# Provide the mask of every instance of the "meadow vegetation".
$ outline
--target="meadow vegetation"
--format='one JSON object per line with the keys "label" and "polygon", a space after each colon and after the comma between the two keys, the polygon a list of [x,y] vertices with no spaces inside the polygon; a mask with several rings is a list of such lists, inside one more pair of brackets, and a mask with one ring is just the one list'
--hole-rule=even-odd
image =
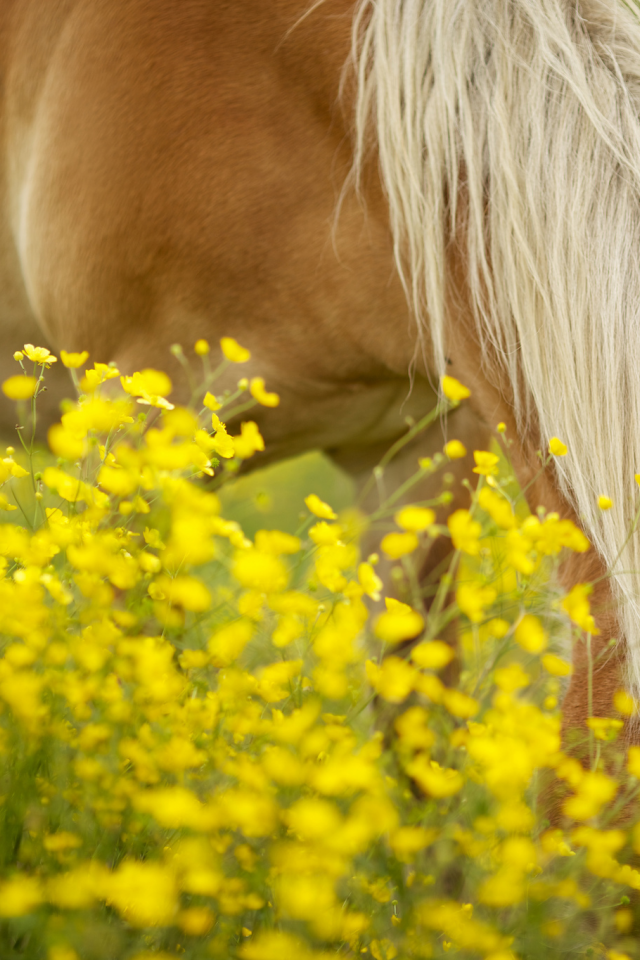
{"label": "meadow vegetation", "polygon": [[[455,438],[435,457],[421,459],[403,490],[384,495],[372,517],[352,508],[338,513],[312,489],[295,509],[303,514],[296,533],[262,527],[258,503],[248,531],[222,514],[220,489],[264,443],[249,407],[279,403],[260,378],[240,380],[235,393],[215,394],[221,366],[246,361],[247,350],[225,337],[219,365],[205,340],[195,343],[195,356],[173,348],[196,384],[189,406],[173,406],[169,377],[151,369],[121,378],[115,367],[29,345],[16,354],[17,372],[1,388],[16,403],[21,430],[0,465],[0,789],[0,956],[5,960],[329,960],[333,957],[397,960],[450,957],[513,960],[583,956],[628,960],[638,953],[640,751],[619,736],[637,704],[620,689],[612,718],[592,718],[570,756],[561,745],[561,693],[571,671],[569,646],[594,634],[587,583],[562,594],[553,575],[564,553],[590,549],[583,532],[551,512],[530,514],[508,466],[509,442],[501,425],[502,452],[477,450],[470,510],[445,510],[452,499],[448,463],[466,452]],[[79,393],[49,432],[50,456],[40,463],[33,442],[39,392],[54,361],[70,367]],[[450,540],[452,553],[438,579],[419,583],[415,557],[438,537]],[[441,477],[441,492],[431,501],[397,505],[425,475]],[[382,552],[395,563],[394,593],[379,610],[383,585],[375,569]],[[457,380],[443,379],[444,400],[431,419],[469,395]],[[379,532],[379,554],[360,555],[363,530]],[[248,414],[235,437],[224,426],[242,410]],[[540,464],[567,451],[557,437]]]}

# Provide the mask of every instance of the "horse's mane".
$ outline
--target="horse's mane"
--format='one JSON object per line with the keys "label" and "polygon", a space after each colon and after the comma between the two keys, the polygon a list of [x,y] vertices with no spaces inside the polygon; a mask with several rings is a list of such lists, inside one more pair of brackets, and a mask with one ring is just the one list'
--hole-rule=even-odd
{"label": "horse's mane", "polygon": [[[619,0],[361,0],[354,23],[354,52],[358,83],[356,114],[356,176],[374,146],[388,200],[398,266],[423,333],[431,337],[436,364],[444,372],[446,347],[446,246],[454,236],[464,245],[472,307],[486,357],[495,356],[511,382],[518,421],[523,432],[535,422],[542,443],[557,434],[569,445],[569,455],[556,462],[560,484],[614,575],[622,628],[629,647],[630,683],[640,692],[640,536],[628,537],[640,499],[633,472],[640,471],[640,21],[635,9]],[[599,493],[612,497],[615,507],[603,514],[596,503]]]}

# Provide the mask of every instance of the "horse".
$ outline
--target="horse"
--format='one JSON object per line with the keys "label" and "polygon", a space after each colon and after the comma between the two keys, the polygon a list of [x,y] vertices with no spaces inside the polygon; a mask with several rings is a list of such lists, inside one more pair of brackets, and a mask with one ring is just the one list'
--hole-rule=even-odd
{"label": "horse", "polygon": [[[621,0],[321,0],[23,0],[2,0],[0,7],[1,132],[0,313],[5,350],[0,376],[11,374],[11,352],[27,340],[115,361],[123,373],[149,366],[168,370],[170,344],[232,335],[252,352],[247,374],[259,373],[281,397],[280,406],[258,420],[272,460],[319,448],[360,479],[388,446],[437,399],[439,377],[449,373],[471,388],[471,400],[449,417],[446,430],[469,448],[486,446],[498,421],[505,422],[517,474],[530,499],[582,525],[594,549],[564,562],[562,583],[594,581],[595,655],[603,652],[588,705],[586,645],[578,642],[563,713],[568,724],[582,724],[588,713],[610,716],[615,689],[640,690],[640,540],[630,535],[639,502],[633,471],[640,469],[640,25],[634,4]],[[414,472],[416,456],[442,447],[442,428],[437,424],[395,459],[390,484]],[[540,470],[538,455],[556,435],[569,451]],[[474,466],[470,455],[452,465],[460,481]],[[64,383],[49,389],[51,416]],[[612,498],[612,510],[598,509],[599,494]]]}

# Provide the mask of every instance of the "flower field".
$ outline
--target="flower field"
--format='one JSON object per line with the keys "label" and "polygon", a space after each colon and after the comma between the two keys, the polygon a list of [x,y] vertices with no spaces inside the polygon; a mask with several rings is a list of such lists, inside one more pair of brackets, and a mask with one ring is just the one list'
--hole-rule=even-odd
{"label": "flower field", "polygon": [[[257,515],[252,539],[222,512],[220,488],[265,444],[249,412],[235,437],[224,426],[240,410],[279,403],[260,378],[241,380],[235,393],[216,394],[216,374],[249,354],[231,338],[224,338],[222,364],[212,371],[210,345],[199,340],[191,357],[173,350],[199,384],[188,407],[173,406],[169,377],[149,369],[121,379],[115,367],[26,345],[2,391],[16,403],[22,429],[0,463],[0,859],[0,960],[326,960],[337,957],[383,960],[454,957],[493,960],[584,957],[630,960],[639,956],[640,747],[626,747],[619,733],[637,706],[621,689],[611,718],[592,718],[569,756],[561,745],[561,696],[570,673],[570,646],[593,631],[586,583],[563,595],[552,576],[565,552],[589,550],[587,538],[570,522],[542,510],[530,515],[508,467],[508,438],[502,434],[502,453],[478,450],[470,510],[452,510],[448,463],[466,452],[454,438],[437,457],[420,459],[404,493],[430,473],[442,479],[437,498],[400,507],[393,491],[368,518],[353,507],[339,513],[311,489],[299,500],[300,526],[294,533],[262,528]],[[54,361],[70,367],[79,393],[49,432],[50,455],[40,464],[33,441],[39,395]],[[440,537],[452,543],[447,568],[436,583],[419,584],[415,556]],[[386,598],[375,567],[383,554],[398,566],[395,596]],[[431,418],[465,400],[468,390],[445,377],[444,401]],[[362,556],[358,541],[366,528],[378,535],[378,553]],[[554,437],[548,457],[564,455],[564,444]]]}

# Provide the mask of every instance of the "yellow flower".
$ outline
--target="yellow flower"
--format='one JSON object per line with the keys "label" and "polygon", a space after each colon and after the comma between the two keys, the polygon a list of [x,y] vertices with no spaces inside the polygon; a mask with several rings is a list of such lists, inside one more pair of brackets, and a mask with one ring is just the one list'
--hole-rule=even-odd
{"label": "yellow flower", "polygon": [[243,587],[258,590],[265,593],[275,593],[286,589],[289,577],[287,569],[282,560],[270,554],[265,554],[254,548],[237,552],[232,568],[233,575]]}
{"label": "yellow flower", "polygon": [[325,503],[315,494],[311,494],[304,499],[304,501],[310,512],[322,519],[329,520],[336,519],[337,515],[329,505]]}
{"label": "yellow flower", "polygon": [[82,839],[77,834],[73,834],[65,831],[61,831],[56,833],[48,835],[43,838],[43,845],[45,849],[52,852],[56,852],[69,849],[74,849],[82,845]]}
{"label": "yellow flower", "polygon": [[445,444],[444,449],[444,453],[450,460],[463,458],[466,455],[467,451],[462,442],[456,439],[453,439]]}
{"label": "yellow flower", "polygon": [[290,534],[277,530],[257,530],[255,537],[255,546],[259,551],[277,556],[284,554],[292,555],[299,552],[301,548],[301,542],[299,538]]}
{"label": "yellow flower", "polygon": [[344,533],[343,527],[338,524],[331,524],[321,521],[309,529],[309,536],[317,546],[329,546],[338,543],[341,539]]}
{"label": "yellow flower", "polygon": [[2,384],[2,391],[9,399],[16,400],[24,400],[32,398],[36,389],[37,381],[36,377],[21,375],[14,375],[5,380]]}
{"label": "yellow flower", "polygon": [[554,456],[563,456],[567,454],[567,446],[557,437],[552,437],[549,442],[549,449],[550,453]]}
{"label": "yellow flower", "polygon": [[194,350],[196,354],[200,356],[204,356],[208,355],[210,351],[210,347],[208,341],[205,339],[198,339],[194,345]]}
{"label": "yellow flower", "polygon": [[[482,903],[495,908],[507,907],[519,903],[525,897],[525,890],[520,871],[515,871],[503,868],[484,880],[480,885],[478,892],[478,898]],[[491,956],[512,960],[513,954],[498,953]]]}
{"label": "yellow flower", "polygon": [[522,530],[526,537],[534,540],[538,551],[545,555],[556,555],[564,546],[575,552],[586,552],[589,548],[589,542],[582,532],[569,520],[560,520],[557,514],[549,513],[541,525],[537,517],[530,516],[522,523]]}
{"label": "yellow flower", "polygon": [[442,701],[448,712],[457,717],[469,719],[477,714],[480,708],[480,705],[477,700],[456,689],[448,689],[444,691]]}
{"label": "yellow flower", "polygon": [[517,625],[514,633],[514,637],[517,643],[526,651],[533,654],[539,654],[546,649],[548,641],[547,634],[538,618],[530,614],[526,614]]}
{"label": "yellow flower", "polygon": [[212,415],[212,425],[216,432],[212,439],[205,434],[205,437],[200,436],[200,430],[196,435],[196,442],[206,444],[219,456],[228,459],[235,457],[235,440],[228,435],[225,424],[221,422],[214,412]]}
{"label": "yellow flower", "polygon": [[120,376],[120,370],[114,365],[98,363],[96,362],[93,369],[86,370],[83,378],[80,383],[81,389],[86,393],[93,393],[101,383]]}
{"label": "yellow flower", "polygon": [[477,583],[473,582],[460,584],[456,592],[456,600],[459,608],[468,618],[471,622],[476,623],[480,622],[485,616],[485,609],[493,603],[497,595],[495,590],[490,587],[483,587]]}
{"label": "yellow flower", "polygon": [[67,430],[62,423],[58,423],[51,426],[48,432],[47,437],[48,443],[51,450],[57,457],[68,460],[76,460],[82,457],[85,451],[85,441],[76,437],[72,432]]}
{"label": "yellow flower", "polygon": [[623,727],[623,721],[618,719],[598,717],[588,717],[586,721],[588,728],[594,732],[595,738],[604,741],[612,741],[616,739],[620,731]]}
{"label": "yellow flower", "polygon": [[274,407],[278,406],[280,402],[280,398],[278,394],[274,392],[267,392],[265,388],[265,380],[261,377],[254,377],[250,382],[249,388],[252,396],[262,405],[268,407]]}
{"label": "yellow flower", "polygon": [[545,654],[542,658],[542,664],[545,670],[554,676],[568,676],[573,672],[573,668],[570,663],[553,654]]}
{"label": "yellow flower", "polygon": [[181,911],[177,918],[177,924],[183,931],[190,936],[203,936],[209,932],[215,922],[215,917],[212,911],[206,907],[199,906],[186,908]]}
{"label": "yellow flower", "polygon": [[[133,805],[139,811],[151,814],[158,823],[166,828],[175,829],[187,827],[196,830],[206,830],[217,826],[221,817],[215,808],[208,808],[190,791],[182,787],[175,786],[144,791],[134,795],[132,799]],[[201,765],[202,760],[199,762],[173,768],[180,772],[190,765]]]}
{"label": "yellow flower", "polygon": [[628,751],[627,770],[633,776],[640,779],[640,747],[636,746],[631,746]]}
{"label": "yellow flower", "polygon": [[261,930],[255,938],[241,945],[238,951],[241,960],[307,960],[311,960],[311,956],[305,944],[296,936],[290,933],[271,930]]}
{"label": "yellow flower", "polygon": [[323,799],[305,797],[296,801],[292,805],[282,816],[291,831],[306,840],[318,840],[334,834],[342,824],[342,816],[338,807],[333,803]]}
{"label": "yellow flower", "polygon": [[440,670],[450,662],[454,658],[455,654],[450,645],[439,640],[421,642],[411,650],[411,658],[416,665],[423,669],[434,670]]}
{"label": "yellow flower", "polygon": [[450,400],[454,402],[458,402],[470,396],[471,395],[469,389],[453,377],[447,376],[443,376],[441,380],[442,393]]}
{"label": "yellow flower", "polygon": [[590,612],[590,607],[588,598],[591,593],[593,588],[590,584],[576,584],[566,596],[563,600],[561,605],[563,610],[569,615],[570,619],[580,627],[584,631],[593,635],[598,635],[600,632],[596,627],[594,619]]}
{"label": "yellow flower", "polygon": [[220,345],[223,353],[226,359],[234,363],[242,363],[246,362],[250,359],[251,355],[249,350],[240,346],[234,338],[230,337],[223,337],[220,341]]}
{"label": "yellow flower", "polygon": [[[497,525],[503,529],[509,530],[516,526],[516,518],[512,508],[509,502],[489,487],[487,486],[481,489],[478,498],[478,504],[484,511],[488,513]],[[521,538],[516,542],[514,537],[507,541],[512,551],[514,547],[525,545]],[[527,570],[522,572],[531,572],[531,570]]]}
{"label": "yellow flower", "polygon": [[387,655],[379,666],[369,659],[366,663],[366,674],[370,684],[380,696],[392,703],[401,703],[406,699],[412,690],[419,675],[415,668],[401,658]]}
{"label": "yellow flower", "polygon": [[482,530],[481,524],[471,518],[470,511],[462,509],[454,512],[448,517],[447,522],[454,547],[459,550],[470,555],[475,556],[479,554],[480,550],[479,538],[481,534]]}
{"label": "yellow flower", "polygon": [[134,423],[130,414],[134,411],[131,402],[127,400],[112,401],[99,398],[94,396],[82,404],[78,404],[63,414],[62,419],[62,425],[66,431],[77,439],[82,439],[92,430],[108,433],[125,423]]}
{"label": "yellow flower", "polygon": [[54,490],[67,501],[74,503],[80,501],[106,508],[110,504],[107,495],[86,483],[67,474],[63,471],[53,467],[47,467],[43,473],[42,479],[44,484]]}
{"label": "yellow flower", "polygon": [[397,858],[402,862],[410,863],[414,859],[414,855],[434,842],[438,836],[438,831],[433,828],[427,828],[417,826],[404,826],[396,830],[389,838],[389,842]]}
{"label": "yellow flower", "polygon": [[563,808],[566,815],[577,820],[587,820],[597,815],[604,804],[612,800],[618,790],[616,782],[605,774],[598,771],[587,771],[578,783],[575,796],[568,798],[564,803]]}
{"label": "yellow flower", "polygon": [[540,841],[543,852],[554,855],[566,857],[575,856],[575,851],[573,851],[563,838],[563,832],[559,829],[548,830],[540,836]]}
{"label": "yellow flower", "polygon": [[359,564],[357,569],[358,581],[362,587],[366,595],[375,601],[379,601],[380,597],[380,592],[383,586],[382,580],[376,574],[370,563],[364,562]]}
{"label": "yellow flower", "polygon": [[482,451],[476,450],[473,454],[476,465],[472,472],[485,476],[491,476],[498,473],[498,469],[499,457],[487,451]]}
{"label": "yellow flower", "polygon": [[260,433],[257,424],[252,421],[241,423],[241,434],[233,437],[233,442],[235,446],[235,455],[241,459],[248,459],[256,453],[265,449],[264,439]]}
{"label": "yellow flower", "polygon": [[505,667],[496,669],[494,675],[495,682],[498,687],[505,692],[510,693],[517,689],[527,687],[531,681],[530,677],[519,663],[513,663]]}
{"label": "yellow flower", "polygon": [[604,495],[600,495],[598,498],[598,507],[603,511],[611,509],[613,505],[612,499]]}
{"label": "yellow flower", "polygon": [[43,897],[39,881],[35,878],[19,875],[0,883],[0,917],[13,917],[22,916],[33,912],[42,901]]}
{"label": "yellow flower", "polygon": [[79,960],[78,955],[74,949],[64,945],[57,944],[49,948],[47,960]]}
{"label": "yellow flower", "polygon": [[413,506],[406,506],[395,514],[394,519],[399,526],[406,531],[415,533],[423,531],[427,529],[434,523],[436,518],[434,511],[428,508]]}
{"label": "yellow flower", "polygon": [[195,669],[199,669],[207,665],[210,659],[209,655],[205,651],[188,649],[180,653],[179,660],[180,665],[184,670]]}
{"label": "yellow flower", "polygon": [[329,876],[317,875],[286,874],[277,879],[275,886],[278,902],[285,915],[300,920],[317,920],[318,915],[326,916],[336,903],[334,888],[334,882]]}
{"label": "yellow flower", "polygon": [[120,376],[121,384],[125,392],[137,398],[137,402],[166,409],[173,409],[173,405],[166,401],[166,396],[172,392],[172,383],[170,379],[165,373],[152,369],[146,369],[131,376]]}
{"label": "yellow flower", "polygon": [[[137,476],[122,468],[116,468],[105,465],[101,467],[98,476],[98,481],[105,490],[118,496],[126,496],[134,492],[137,488],[140,482]],[[54,432],[53,438],[54,440],[58,437]],[[51,430],[50,432],[50,443],[51,441]]]}
{"label": "yellow flower", "polygon": [[156,587],[172,605],[180,606],[187,610],[202,612],[208,609],[211,604],[211,594],[202,582],[194,577],[188,576],[177,576],[173,578],[164,575],[157,578],[155,582]]}
{"label": "yellow flower", "polygon": [[459,771],[440,767],[435,761],[429,761],[422,753],[406,766],[407,774],[427,793],[436,798],[446,798],[453,795],[461,790],[464,784],[463,778]]}
{"label": "yellow flower", "polygon": [[221,408],[222,404],[218,401],[214,395],[207,391],[203,400],[203,405],[212,411],[215,411]]}
{"label": "yellow flower", "polygon": [[616,710],[625,716],[634,716],[638,711],[638,705],[635,699],[626,691],[622,689],[615,692],[613,702]]}
{"label": "yellow flower", "polygon": [[385,602],[387,610],[377,618],[374,628],[375,635],[387,643],[397,643],[416,636],[424,629],[424,618],[410,607],[391,598],[386,598]]}
{"label": "yellow flower", "polygon": [[[634,924],[634,915],[632,910],[628,908],[617,909],[614,916],[614,922],[619,933],[629,933]],[[617,957],[613,956],[613,960],[631,960],[624,955],[620,955]]]}
{"label": "yellow flower", "polygon": [[382,941],[373,940],[370,947],[371,953],[375,960],[394,960],[398,955],[397,949],[393,943],[387,939],[380,940]]}
{"label": "yellow flower", "polygon": [[428,715],[426,710],[418,705],[409,708],[396,719],[394,726],[402,746],[407,746],[414,750],[423,750],[431,748],[435,741],[435,734],[428,726]]}
{"label": "yellow flower", "polygon": [[178,900],[174,874],[171,869],[151,861],[140,861],[124,860],[104,884],[107,903],[113,905],[128,922],[137,927],[163,926],[172,922],[178,910]]}
{"label": "yellow flower", "polygon": [[41,347],[35,347],[31,344],[24,344],[23,351],[27,358],[37,364],[42,364],[48,366],[57,361],[57,358],[51,354],[47,348]]}
{"label": "yellow flower", "polygon": [[80,353],[70,353],[64,350],[60,350],[60,355],[64,366],[68,368],[78,368],[86,362],[89,356],[88,350]]}
{"label": "yellow flower", "polygon": [[380,545],[383,552],[392,559],[395,560],[414,551],[420,545],[415,533],[406,533],[390,533],[383,537]]}
{"label": "yellow flower", "polygon": [[208,642],[208,650],[215,666],[225,666],[237,660],[252,637],[254,628],[250,621],[246,619],[240,619],[217,630]]}

